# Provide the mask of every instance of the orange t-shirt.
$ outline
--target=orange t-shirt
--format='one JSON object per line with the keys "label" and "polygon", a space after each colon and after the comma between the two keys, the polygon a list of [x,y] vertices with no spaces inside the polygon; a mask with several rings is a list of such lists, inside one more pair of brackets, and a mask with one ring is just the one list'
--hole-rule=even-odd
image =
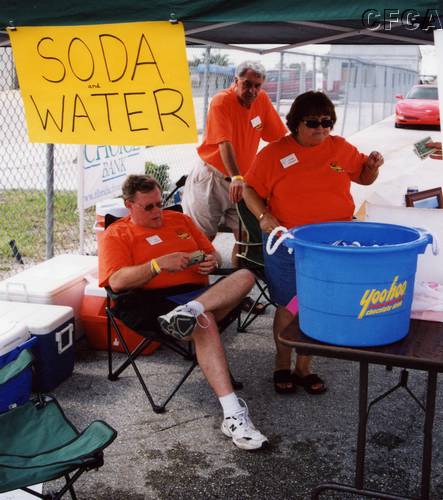
{"label": "orange t-shirt", "polygon": [[281,224],[289,228],[305,224],[322,222],[351,220],[355,207],[350,191],[350,183],[358,178],[367,157],[340,136],[329,136],[320,145],[312,147],[302,147],[290,134],[278,141],[268,145],[260,151],[245,180],[257,193],[261,198],[266,199],[269,209]]}
{"label": "orange t-shirt", "polygon": [[252,103],[249,109],[241,105],[233,86],[213,96],[207,118],[205,134],[202,143],[197,149],[199,155],[203,161],[216,168],[226,176],[230,175],[226,169],[221,158],[218,145],[225,141],[232,142],[240,172],[243,176],[253,163],[261,138],[268,142],[278,140],[286,134],[287,130],[273,106],[266,92],[260,91],[257,97]]}
{"label": "orange t-shirt", "polygon": [[[132,223],[129,215],[115,222],[106,229],[100,246],[99,257],[99,286],[107,286],[111,275],[121,268],[146,263],[150,260],[174,252],[192,252],[200,249],[206,253],[214,253],[214,247],[204,234],[197,228],[190,217],[182,213],[165,210],[163,214],[163,225],[159,228],[146,228]],[[182,271],[172,272],[164,271],[150,280],[142,287],[150,289],[170,287],[185,284],[200,284],[204,286],[208,284],[208,276],[197,273],[197,264]]]}

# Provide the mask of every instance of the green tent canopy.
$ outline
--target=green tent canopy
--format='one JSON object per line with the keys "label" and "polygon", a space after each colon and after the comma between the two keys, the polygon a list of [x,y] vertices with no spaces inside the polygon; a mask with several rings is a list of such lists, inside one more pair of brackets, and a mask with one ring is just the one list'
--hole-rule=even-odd
{"label": "green tent canopy", "polygon": [[319,0],[315,2],[279,0],[239,0],[235,1],[179,0],[172,2],[161,0],[103,0],[95,2],[81,0],[33,0],[8,1],[1,0],[0,21],[3,39],[0,44],[8,44],[5,28],[9,26],[39,26],[114,23],[142,21],[177,20],[184,23],[188,45],[200,45],[225,46],[229,44],[284,44],[286,48],[312,43],[355,44],[433,44],[433,29],[441,29],[443,24],[443,2],[434,0],[430,1],[421,0],[390,2],[378,0],[371,2],[332,2],[328,0]]}

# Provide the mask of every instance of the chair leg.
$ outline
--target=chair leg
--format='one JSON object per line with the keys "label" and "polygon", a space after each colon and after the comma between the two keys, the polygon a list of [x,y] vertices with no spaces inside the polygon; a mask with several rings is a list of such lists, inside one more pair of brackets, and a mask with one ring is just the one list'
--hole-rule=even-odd
{"label": "chair leg", "polygon": [[264,307],[265,311],[269,305],[275,305],[271,300],[267,292],[267,287],[262,285],[258,279],[256,279],[255,283],[260,292],[259,296],[255,301],[251,309],[242,321],[239,315],[237,326],[237,331],[242,332],[246,331],[247,327],[254,321],[259,314],[253,312],[254,308],[263,297],[267,302]]}
{"label": "chair leg", "polygon": [[230,370],[229,369],[229,374],[232,386],[233,386],[234,390],[239,390],[243,389],[243,383],[235,379]]}
{"label": "chair leg", "polygon": [[72,482],[70,485],[70,478],[68,474],[66,474],[65,477],[66,481],[69,486],[69,490],[71,497],[72,500],[77,500],[77,499],[74,488]]}
{"label": "chair leg", "polygon": [[[165,400],[159,404],[155,402],[136,364],[135,360],[152,340],[146,338],[142,340],[132,352],[129,349],[125,340],[111,311],[107,311],[108,317],[111,325],[125,351],[127,358],[114,372],[110,371],[107,378],[112,381],[117,380],[119,375],[129,366],[132,366],[142,388],[152,408],[155,413],[162,413],[166,411],[166,406],[168,403],[190,375],[198,363],[190,348],[185,348],[181,349],[180,346],[166,345],[172,350],[181,355],[186,359],[191,360],[191,365]],[[108,336],[108,356],[112,359],[111,338],[110,333]],[[112,370],[112,361],[109,364]]]}

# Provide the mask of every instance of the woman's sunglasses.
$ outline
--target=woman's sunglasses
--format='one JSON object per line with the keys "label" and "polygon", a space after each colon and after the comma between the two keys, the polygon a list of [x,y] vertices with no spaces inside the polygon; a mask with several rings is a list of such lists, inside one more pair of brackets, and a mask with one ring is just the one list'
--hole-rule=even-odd
{"label": "woman's sunglasses", "polygon": [[302,120],[302,122],[309,128],[313,128],[311,129],[318,128],[321,124],[322,128],[331,128],[334,124],[333,120],[331,119],[327,119],[317,120],[311,119],[313,120]]}

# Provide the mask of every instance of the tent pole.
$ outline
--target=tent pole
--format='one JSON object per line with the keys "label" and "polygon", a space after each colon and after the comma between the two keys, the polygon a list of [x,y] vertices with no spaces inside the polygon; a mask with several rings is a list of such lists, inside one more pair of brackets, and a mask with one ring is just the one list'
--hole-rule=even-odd
{"label": "tent pole", "polygon": [[85,226],[84,215],[85,211],[84,206],[84,167],[85,151],[86,145],[79,145],[77,155],[78,177],[78,197],[77,201],[79,218],[79,252],[82,256],[84,253]]}
{"label": "tent pole", "polygon": [[362,63],[358,63],[357,70],[357,81],[359,85],[359,95],[358,116],[358,128],[357,132],[361,130],[361,114],[363,102],[362,103],[363,97],[363,65]]}
{"label": "tent pole", "polygon": [[204,91],[203,114],[203,134],[206,127],[206,120],[208,111],[209,91],[209,68],[210,56],[211,48],[206,46],[205,55],[205,64],[203,84],[204,86]]}
{"label": "tent pole", "polygon": [[341,135],[344,136],[344,132],[346,119],[348,105],[349,95],[349,85],[351,77],[351,60],[349,59],[348,58],[347,63],[346,81],[345,88],[345,93],[344,106],[342,120]]}
{"label": "tent pole", "polygon": [[46,214],[46,259],[52,258],[54,254],[54,144],[47,144],[46,147],[46,208],[45,206]]}
{"label": "tent pole", "polygon": [[313,58],[313,62],[312,79],[312,89],[313,91],[317,91],[317,85],[316,72],[317,74],[316,67],[316,60],[317,58],[314,54]]}
{"label": "tent pole", "polygon": [[278,113],[280,110],[281,91],[282,85],[282,73],[284,66],[284,52],[281,52],[280,55],[279,68],[277,85],[276,102],[276,107]]}

